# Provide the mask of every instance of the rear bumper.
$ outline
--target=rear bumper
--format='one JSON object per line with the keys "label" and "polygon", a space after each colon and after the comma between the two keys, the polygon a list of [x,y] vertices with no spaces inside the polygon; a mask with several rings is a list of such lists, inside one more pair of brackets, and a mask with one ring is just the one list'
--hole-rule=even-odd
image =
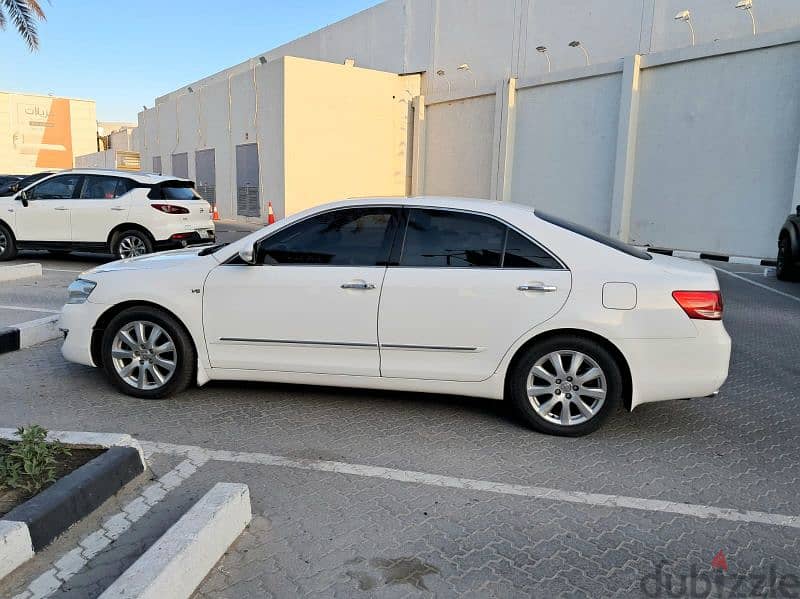
{"label": "rear bumper", "polygon": [[192,245],[205,244],[216,242],[215,230],[212,228],[207,230],[205,238],[197,231],[177,233],[172,235],[168,240],[156,241],[155,245],[157,250],[175,249]]}
{"label": "rear bumper", "polygon": [[698,337],[679,339],[624,339],[615,341],[628,360],[633,384],[631,410],[644,403],[678,399],[701,398],[715,395],[728,377],[731,349],[731,339],[721,322],[707,321],[693,321],[699,332]]}

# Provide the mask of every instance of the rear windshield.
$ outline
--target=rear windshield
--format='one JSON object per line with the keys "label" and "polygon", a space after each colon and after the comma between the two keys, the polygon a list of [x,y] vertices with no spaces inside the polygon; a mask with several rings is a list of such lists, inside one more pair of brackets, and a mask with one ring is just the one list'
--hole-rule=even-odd
{"label": "rear windshield", "polygon": [[152,199],[191,200],[200,200],[202,198],[194,188],[193,182],[187,181],[168,181],[155,186],[148,196]]}
{"label": "rear windshield", "polygon": [[541,219],[552,224],[607,246],[631,256],[644,260],[651,260],[652,256],[647,252],[625,243],[619,240],[602,234],[583,226],[540,211],[536,210],[535,215]]}

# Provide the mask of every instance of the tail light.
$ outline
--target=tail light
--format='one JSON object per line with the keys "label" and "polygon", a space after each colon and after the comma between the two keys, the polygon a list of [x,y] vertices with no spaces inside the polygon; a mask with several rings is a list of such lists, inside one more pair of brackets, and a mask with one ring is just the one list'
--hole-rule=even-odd
{"label": "tail light", "polygon": [[155,209],[168,214],[189,214],[189,209],[179,206],[168,204],[163,204],[155,203],[150,205]]}
{"label": "tail light", "polygon": [[691,319],[708,320],[721,320],[723,313],[723,299],[720,291],[675,291],[671,294],[675,300]]}

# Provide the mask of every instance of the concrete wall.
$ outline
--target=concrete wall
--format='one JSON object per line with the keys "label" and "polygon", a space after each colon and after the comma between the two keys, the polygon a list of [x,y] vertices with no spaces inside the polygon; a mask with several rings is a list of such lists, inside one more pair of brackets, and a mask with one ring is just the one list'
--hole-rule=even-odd
{"label": "concrete wall", "polygon": [[286,213],[291,214],[312,206],[339,199],[376,195],[401,196],[408,193],[410,99],[419,94],[419,76],[400,77],[395,74],[287,57],[285,69],[285,88],[284,153]]}
{"label": "concrete wall", "polygon": [[426,99],[425,158],[414,175],[425,182],[421,193],[470,195],[514,201],[548,211],[638,244],[724,254],[770,257],[775,253],[776,235],[785,217],[800,200],[800,171],[797,152],[800,145],[800,28],[656,53],[514,82],[508,96],[489,95],[479,101],[470,96],[459,99],[456,92]]}

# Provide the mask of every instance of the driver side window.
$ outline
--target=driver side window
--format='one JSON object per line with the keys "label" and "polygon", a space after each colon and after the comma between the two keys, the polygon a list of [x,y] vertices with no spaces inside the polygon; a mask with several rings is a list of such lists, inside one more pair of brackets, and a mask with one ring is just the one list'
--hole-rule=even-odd
{"label": "driver side window", "polygon": [[49,179],[37,185],[27,192],[29,200],[48,200],[53,199],[60,200],[73,198],[77,186],[82,175],[64,175]]}
{"label": "driver side window", "polygon": [[354,208],[337,210],[321,214],[290,226],[265,239],[259,246],[256,258],[257,263],[271,265],[386,266],[400,218],[400,210],[395,208]]}

